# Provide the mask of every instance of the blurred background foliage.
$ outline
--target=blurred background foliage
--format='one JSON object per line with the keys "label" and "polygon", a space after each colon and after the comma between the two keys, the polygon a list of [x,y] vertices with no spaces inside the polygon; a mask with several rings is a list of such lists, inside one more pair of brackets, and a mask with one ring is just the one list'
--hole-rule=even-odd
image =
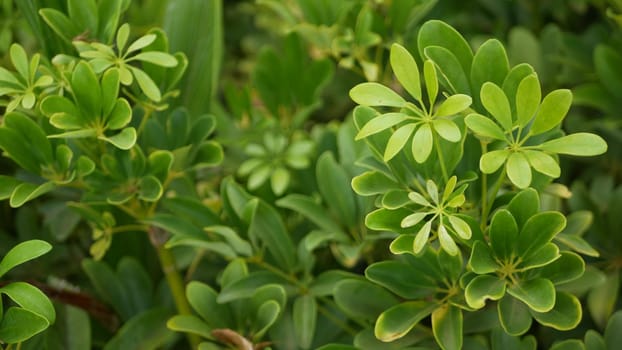
{"label": "blurred background foliage", "polygon": [[[370,231],[362,224],[374,201],[354,195],[348,180],[363,171],[357,159],[366,151],[353,142],[355,131],[348,115],[354,105],[347,92],[363,80],[389,82],[388,49],[395,42],[416,49],[416,33],[425,19],[441,19],[457,29],[475,49],[488,38],[497,38],[506,45],[510,63],[528,62],[536,69],[545,94],[554,89],[570,88],[575,98],[564,128],[569,131],[590,131],[603,136],[610,146],[607,155],[586,159],[563,159],[560,186],[550,189],[548,208],[584,214],[576,220],[576,229],[601,255],[587,260],[589,266],[581,281],[566,287],[582,297],[585,313],[580,326],[564,334],[543,328],[533,330],[543,348],[566,338],[583,339],[588,329],[604,333],[608,323],[620,326],[620,317],[610,318],[621,307],[620,284],[622,265],[622,99],[622,1],[618,0],[227,0],[127,0],[119,23],[131,23],[132,38],[145,34],[153,27],[161,27],[167,35],[170,52],[184,52],[189,64],[176,94],[165,102],[170,111],[155,115],[165,126],[173,144],[180,127],[165,124],[171,110],[182,105],[188,115],[179,118],[188,130],[198,117],[209,112],[218,120],[214,138],[224,146],[225,158],[219,167],[196,170],[197,183],[180,179],[171,185],[171,190],[204,205],[208,212],[189,212],[191,201],[162,203],[163,210],[200,228],[225,223],[237,230],[247,231],[249,224],[237,206],[251,194],[262,199],[257,208],[281,218],[294,243],[304,241],[312,256],[297,262],[303,274],[301,284],[317,288],[363,272],[368,263],[389,258],[387,233]],[[60,320],[48,331],[33,339],[21,349],[113,349],[184,348],[182,337],[166,328],[173,303],[148,236],[137,233],[115,235],[103,260],[90,260],[91,230],[78,213],[65,205],[73,193],[61,190],[15,210],[7,201],[0,202],[0,256],[20,241],[37,238],[52,242],[55,248],[42,258],[9,272],[10,279],[34,281],[55,300]],[[9,46],[18,41],[28,53],[41,52],[45,61],[59,54],[76,54],[70,41],[56,34],[38,13],[41,7],[69,13],[64,0],[0,0],[0,65],[10,68]],[[185,281],[200,280],[222,290],[245,274],[245,266],[233,266],[221,251],[179,245],[174,251],[179,270],[185,272]],[[357,333],[369,326],[368,321],[348,322],[346,301],[318,291],[322,304],[315,337],[304,346],[312,349],[329,342],[352,343],[352,333],[358,334],[355,344],[376,344],[369,333]],[[315,222],[312,214],[292,215],[303,201],[330,215],[329,222]],[[342,174],[344,187],[332,188],[322,180],[325,172]],[[292,305],[287,316],[277,322],[274,339],[286,334]],[[16,167],[7,158],[0,158],[1,175],[14,174]],[[232,296],[226,306],[236,310],[249,306]],[[619,346],[619,335],[610,333],[606,350]],[[337,227],[335,235],[327,237],[313,227]],[[353,332],[337,332],[328,321],[342,323]],[[269,291],[272,303],[278,303],[280,291]],[[274,348],[294,349],[295,339]],[[70,35],[92,37],[98,33],[78,31]],[[314,307],[300,299],[293,308]],[[333,276],[322,272],[342,270]],[[123,218],[125,214],[113,211],[115,217]],[[346,200],[330,201],[336,195]]]}

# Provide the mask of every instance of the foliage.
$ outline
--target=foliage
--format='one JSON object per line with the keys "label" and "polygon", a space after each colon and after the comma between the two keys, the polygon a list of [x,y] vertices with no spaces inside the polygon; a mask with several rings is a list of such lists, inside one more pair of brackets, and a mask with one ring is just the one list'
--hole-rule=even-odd
{"label": "foliage", "polygon": [[[0,5],[0,18],[11,18],[0,31],[1,150],[0,199],[6,200],[1,227],[0,293],[7,295],[0,307],[0,349],[49,349],[536,349],[612,349],[619,343],[621,242],[618,210],[621,206],[618,118],[622,5],[615,1],[536,2],[382,0],[132,1],[125,0],[3,1]],[[51,250],[43,265],[12,268]]]}

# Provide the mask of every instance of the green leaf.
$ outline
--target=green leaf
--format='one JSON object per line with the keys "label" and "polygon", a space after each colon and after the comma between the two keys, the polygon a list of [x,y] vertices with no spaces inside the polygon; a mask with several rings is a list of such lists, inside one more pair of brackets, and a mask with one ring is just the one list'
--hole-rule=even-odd
{"label": "green leaf", "polygon": [[[509,70],[509,62],[503,45],[498,39],[489,39],[480,46],[474,56],[470,72],[471,76],[472,91],[478,91],[482,85],[491,84],[501,85],[503,82]],[[485,104],[483,96],[481,101]],[[509,113],[507,118],[510,118]],[[481,95],[484,94],[482,90]]]}
{"label": "green leaf", "polygon": [[281,311],[281,307],[277,302],[273,300],[269,300],[262,304],[258,309],[253,323],[252,328],[254,334],[253,339],[257,340],[262,338],[265,333],[275,323],[278,318]]}
{"label": "green leaf", "polygon": [[11,299],[22,308],[34,313],[46,319],[51,324],[55,323],[56,316],[55,309],[51,302],[45,294],[37,288],[25,282],[14,282],[0,288],[0,293],[7,295]]}
{"label": "green leaf", "polygon": [[531,168],[529,163],[525,155],[521,152],[511,152],[508,158],[506,166],[506,170],[508,177],[513,184],[522,189],[528,187],[531,183],[532,177]]}
{"label": "green leaf", "polygon": [[138,185],[138,198],[149,202],[153,202],[157,201],[161,197],[163,193],[163,189],[162,185],[158,179],[154,176],[145,176],[139,180]]}
{"label": "green leaf", "polygon": [[440,224],[438,228],[438,238],[441,246],[443,250],[450,254],[451,256],[455,256],[459,253],[459,249],[454,241],[448,233],[444,225]]}
{"label": "green leaf", "polygon": [[83,31],[95,34],[97,32],[98,24],[97,7],[94,0],[68,0],[67,4],[69,16],[74,23],[76,23],[77,27]]}
{"label": "green leaf", "polygon": [[469,306],[476,309],[484,308],[486,299],[495,300],[501,299],[505,295],[506,287],[506,281],[495,276],[487,275],[479,275],[469,282],[465,289],[465,297]]}
{"label": "green leaf", "polygon": [[261,271],[257,272],[254,272],[231,283],[223,286],[223,288],[217,298],[217,302],[221,304],[240,299],[251,297],[259,287],[272,283],[281,285],[286,289],[291,287],[289,283],[281,277],[267,271]]}
{"label": "green leaf", "polygon": [[207,325],[213,328],[225,328],[230,326],[233,322],[232,313],[227,304],[218,303],[216,300],[218,295],[209,285],[196,281],[191,281],[186,288],[186,296],[189,303],[202,319],[206,321]]}
{"label": "green leaf", "polygon": [[416,126],[417,125],[413,123],[402,126],[393,133],[389,139],[384,152],[383,158],[384,162],[387,162],[397,155],[402,149],[406,144],[410,138]]}
{"label": "green leaf", "polygon": [[355,195],[351,189],[351,179],[346,172],[336,161],[331,152],[326,152],[319,157],[316,167],[316,176],[318,185],[320,192],[328,205],[340,220],[343,223],[349,228],[356,226],[357,222],[357,207]]}
{"label": "green leaf", "polygon": [[465,71],[456,57],[451,51],[444,47],[436,46],[429,46],[424,49],[424,56],[433,61],[436,65],[440,74],[442,84],[446,85],[447,89],[453,93],[462,93],[470,95],[471,91],[470,86]]}
{"label": "green leaf", "polygon": [[386,288],[401,297],[407,299],[417,299],[429,295],[436,289],[436,282],[427,276],[418,276],[413,279],[413,269],[403,263],[395,261],[383,261],[370,265],[365,271],[365,275],[369,280]]}
{"label": "green leaf", "polygon": [[289,186],[290,178],[290,172],[286,169],[282,167],[277,167],[272,173],[270,177],[271,185],[272,190],[275,195],[279,196],[283,194]]}
{"label": "green leaf", "polygon": [[402,113],[387,113],[375,117],[365,124],[357,134],[355,140],[359,140],[369,136],[380,132],[390,128],[408,119],[408,116]]}
{"label": "green leaf", "polygon": [[472,232],[470,226],[463,220],[457,216],[453,215],[447,216],[451,226],[459,237],[462,239],[467,240],[471,238]]}
{"label": "green leaf", "polygon": [[146,51],[148,52],[143,52],[131,57],[128,61],[135,60],[152,63],[153,64],[164,67],[175,67],[178,63],[176,58],[172,55],[164,52],[152,51]]}
{"label": "green leaf", "polygon": [[128,321],[118,330],[113,338],[105,345],[104,350],[127,349],[151,349],[162,348],[165,344],[169,343],[174,339],[176,335],[166,327],[167,320],[172,316],[170,310],[165,307],[156,307],[141,313],[133,317]]}
{"label": "green leaf", "polygon": [[128,66],[143,93],[150,99],[156,102],[160,102],[162,97],[160,91],[158,87],[149,75],[142,70],[131,66]]}
{"label": "green leaf", "polygon": [[551,263],[538,269],[537,272],[538,276],[545,278],[556,284],[560,284],[574,280],[582,276],[585,271],[585,263],[581,257],[577,254],[572,252],[564,251],[558,259]]}
{"label": "green leaf", "polygon": [[401,221],[400,226],[404,228],[411,227],[416,225],[420,222],[427,216],[431,213],[428,212],[417,212],[407,216]]}
{"label": "green leaf", "polygon": [[423,301],[409,301],[394,306],[383,312],[378,318],[375,325],[374,332],[375,336],[382,341],[389,342],[403,337],[420,321],[432,313],[438,306],[434,303]]}
{"label": "green leaf", "polygon": [[524,334],[529,330],[532,324],[532,318],[528,308],[524,303],[510,295],[507,295],[498,302],[497,307],[498,315],[500,323],[504,330],[510,335],[517,336]]}
{"label": "green leaf", "polygon": [[541,324],[561,331],[565,331],[573,329],[581,322],[582,312],[580,301],[572,294],[562,292],[558,292],[555,297],[555,303],[554,307],[546,312],[538,312],[535,310],[530,310],[533,317]]}
{"label": "green leaf", "polygon": [[171,318],[167,321],[166,326],[170,329],[174,331],[195,334],[199,335],[204,338],[209,339],[213,339],[213,336],[211,334],[211,329],[208,324],[204,322],[195,316],[191,315],[176,315]]}
{"label": "green leaf", "polygon": [[497,150],[489,152],[482,155],[479,162],[479,166],[481,171],[486,174],[491,174],[498,170],[506,161],[512,153],[508,150]]}
{"label": "green leaf", "polygon": [[465,122],[469,129],[470,129],[475,133],[481,136],[488,138],[505,141],[506,139],[503,131],[498,125],[488,118],[484,116],[479,114],[474,113],[469,115],[465,118]]}
{"label": "green leaf", "polygon": [[501,88],[495,84],[490,82],[485,82],[481,88],[481,99],[482,103],[486,109],[499,123],[506,132],[512,129],[512,125],[511,110],[509,102],[505,94]]}
{"label": "green leaf", "polygon": [[516,253],[524,260],[528,259],[547,243],[551,241],[556,234],[562,231],[565,226],[566,222],[565,216],[558,212],[542,212],[535,215],[528,219],[521,230],[516,243]]}
{"label": "green leaf", "polygon": [[526,221],[540,211],[540,200],[537,191],[531,188],[528,188],[518,193],[509,203],[507,208],[515,219],[519,229],[523,227]]}
{"label": "green leaf", "polygon": [[523,271],[548,265],[560,258],[559,247],[555,244],[550,242],[543,245],[527,258],[522,260],[522,262],[517,266]]}
{"label": "green leaf", "polygon": [[463,340],[463,315],[460,308],[447,304],[446,304],[438,308],[432,313],[432,327],[434,336],[437,342],[443,350],[459,349],[462,348]]}
{"label": "green leaf", "polygon": [[444,139],[451,142],[459,142],[462,136],[459,128],[453,121],[444,119],[437,119],[432,122],[432,125],[437,133]]}
{"label": "green leaf", "polygon": [[132,307],[131,302],[127,296],[125,288],[119,278],[109,266],[102,262],[96,261],[89,259],[82,260],[82,267],[89,278],[95,289],[102,299],[110,305],[116,310],[123,320],[128,320],[132,315]]}
{"label": "green leaf", "polygon": [[118,99],[114,104],[112,109],[106,118],[106,125],[109,130],[117,130],[123,128],[129,124],[131,120],[132,116],[132,110],[127,100],[123,99]]}
{"label": "green leaf", "polygon": [[85,124],[95,123],[98,117],[101,113],[102,104],[101,97],[101,88],[98,79],[90,65],[84,61],[80,61],[76,66],[71,76],[71,83],[72,91],[76,99],[76,105],[84,112],[80,114],[85,120]]}
{"label": "green leaf", "polygon": [[443,101],[436,111],[434,116],[452,116],[461,112],[467,109],[471,105],[472,101],[471,97],[467,95],[461,94],[457,94],[448,97],[445,101]]}
{"label": "green leaf", "polygon": [[530,132],[534,135],[540,134],[552,129],[560,124],[566,115],[572,103],[572,93],[566,89],[559,89],[551,92],[544,98],[540,107],[536,115],[532,126]]}
{"label": "green leaf", "polygon": [[581,341],[577,339],[569,339],[565,340],[556,342],[551,346],[550,350],[585,350],[586,348],[582,341]]}
{"label": "green leaf", "polygon": [[297,194],[292,194],[280,199],[276,202],[277,206],[287,208],[297,212],[301,214],[305,217],[310,220],[323,230],[330,232],[341,232],[341,229],[339,225],[327,215],[325,209],[310,197]]}
{"label": "green leaf", "polygon": [[239,254],[246,256],[252,256],[252,248],[249,242],[241,238],[235,231],[228,227],[224,226],[209,226],[204,228],[206,232],[207,232],[216,234],[224,238],[231,247],[233,249]]}
{"label": "green leaf", "polygon": [[126,54],[142,49],[153,43],[156,39],[158,37],[154,34],[147,34],[142,36],[133,42],[128,48],[126,52]]}
{"label": "green leaf", "polygon": [[352,179],[351,186],[356,193],[361,196],[369,196],[379,194],[383,194],[399,188],[400,187],[396,181],[377,171],[368,171],[357,176]]}
{"label": "green leaf", "polygon": [[516,109],[518,124],[522,127],[526,126],[536,114],[540,105],[541,95],[541,90],[539,81],[536,74],[531,74],[523,79],[518,86],[516,94]]}
{"label": "green leaf", "polygon": [[[433,134],[429,123],[425,123],[418,128],[415,133],[412,140],[412,152],[416,162],[421,163],[425,162],[431,154],[434,142],[433,139]],[[387,145],[387,150],[389,149],[389,145]],[[386,160],[386,152],[385,154],[385,162]],[[396,132],[394,135],[398,133]]]}
{"label": "green leaf", "polygon": [[364,280],[352,279],[346,279],[336,284],[334,288],[334,295],[335,303],[348,315],[358,320],[373,321],[385,310],[399,303],[397,298],[385,289],[377,285]]}
{"label": "green leaf", "polygon": [[608,350],[613,350],[619,345],[622,338],[622,333],[618,330],[622,329],[622,312],[619,311],[612,315],[608,322],[604,332],[604,336],[607,347]]}
{"label": "green leaf", "polygon": [[438,80],[434,63],[430,60],[426,60],[423,67],[424,77],[426,88],[430,106],[434,106],[437,97],[438,91]]}
{"label": "green leaf", "polygon": [[359,84],[350,90],[350,96],[353,101],[364,106],[378,106],[399,107],[403,107],[407,102],[399,95],[388,87],[377,83],[368,82]]}
{"label": "green leaf", "polygon": [[30,76],[29,71],[29,67],[28,63],[29,63],[27,55],[24,49],[21,45],[15,43],[10,46],[9,54],[10,54],[11,61],[13,65],[18,72],[26,81]]}
{"label": "green leaf", "polygon": [[68,99],[64,97],[56,95],[51,95],[42,100],[40,107],[42,112],[49,117],[56,113],[66,113],[73,116],[79,116],[79,113],[74,104]]}
{"label": "green leaf", "polygon": [[474,242],[468,264],[473,271],[478,274],[483,274],[495,272],[499,267],[497,263],[493,257],[491,250],[485,242],[479,240]]}
{"label": "green leaf", "polygon": [[515,248],[517,239],[519,238],[518,232],[518,227],[516,221],[510,212],[505,209],[500,209],[494,215],[490,224],[490,245],[495,253],[495,256],[502,261],[507,261],[513,255]]}
{"label": "green leaf", "polygon": [[314,297],[307,294],[296,298],[293,305],[293,325],[298,345],[304,349],[310,348],[313,341],[316,330],[317,314],[317,303]]}
{"label": "green leaf", "polygon": [[428,242],[431,231],[432,221],[427,221],[421,228],[417,233],[413,242],[412,250],[415,254],[419,254],[425,247]]}
{"label": "green leaf", "polygon": [[537,278],[527,281],[521,281],[517,284],[508,286],[507,293],[513,296],[528,305],[531,310],[538,312],[549,312],[555,305],[556,301],[555,288],[552,282],[543,278]]}
{"label": "green leaf", "polygon": [[49,327],[50,323],[43,317],[25,309],[14,307],[10,307],[4,314],[0,322],[0,338],[4,343],[13,344],[22,342],[41,332]]}
{"label": "green leaf", "polygon": [[50,181],[39,185],[28,183],[22,183],[17,186],[14,190],[10,198],[10,206],[14,208],[20,207],[27,202],[47,193],[55,189],[57,185]]}
{"label": "green leaf", "polygon": [[392,44],[390,52],[390,63],[394,73],[400,83],[408,92],[412,96],[418,101],[422,101],[421,83],[420,78],[418,65],[406,48],[398,44]]}
{"label": "green leaf", "polygon": [[526,157],[531,167],[532,167],[537,171],[553,178],[558,178],[561,174],[561,170],[557,162],[554,158],[547,154],[543,152],[530,150],[526,150],[522,152]]}
{"label": "green leaf", "polygon": [[22,182],[12,177],[0,175],[0,200],[4,200],[10,197],[16,187]]}
{"label": "green leaf", "polygon": [[123,150],[129,150],[135,145],[137,138],[136,130],[133,127],[123,128],[123,130],[117,134],[110,137],[102,136],[97,137],[102,140],[106,141],[110,143],[116,147]]}
{"label": "green leaf", "polygon": [[460,63],[464,72],[470,72],[473,58],[473,54],[470,46],[461,34],[448,24],[439,20],[429,20],[422,25],[419,31],[417,41],[420,54],[423,55],[425,48],[429,46],[440,46],[452,52]]}
{"label": "green leaf", "polygon": [[47,24],[53,31],[67,42],[71,42],[81,31],[81,29],[77,27],[76,23],[72,22],[65,14],[55,9],[51,8],[43,8],[39,10],[39,13],[43,19]]}
{"label": "green leaf", "polygon": [[542,143],[539,147],[542,150],[553,153],[565,154],[579,156],[593,156],[602,154],[607,151],[607,144],[600,136],[589,133],[575,133]]}

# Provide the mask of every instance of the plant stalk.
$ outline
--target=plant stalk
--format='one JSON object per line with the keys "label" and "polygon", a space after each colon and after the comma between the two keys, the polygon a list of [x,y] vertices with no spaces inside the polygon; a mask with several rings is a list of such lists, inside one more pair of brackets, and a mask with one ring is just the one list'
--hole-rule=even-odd
{"label": "plant stalk", "polygon": [[444,157],[442,151],[440,147],[440,142],[438,141],[438,137],[435,135],[433,135],[434,145],[437,151],[438,156],[439,160],[438,158],[440,164],[443,177],[445,183],[447,183],[448,179],[449,179],[447,171],[445,164]]}
{"label": "plant stalk", "polygon": [[[169,235],[163,230],[154,226],[150,226],[148,231],[150,240],[152,244],[156,249],[161,267],[170,289],[178,312],[182,315],[192,315],[192,310],[185,296],[185,289],[183,280],[176,266],[175,259],[171,251],[164,247],[164,243]],[[193,349],[196,349],[201,341],[198,335],[186,333],[186,336]]]}

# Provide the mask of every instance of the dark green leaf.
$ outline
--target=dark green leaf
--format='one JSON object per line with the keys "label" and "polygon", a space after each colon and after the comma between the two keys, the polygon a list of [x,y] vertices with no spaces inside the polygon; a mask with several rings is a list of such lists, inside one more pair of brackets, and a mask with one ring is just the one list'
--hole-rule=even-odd
{"label": "dark green leaf", "polygon": [[495,300],[499,300],[505,295],[506,287],[506,283],[504,280],[492,275],[479,275],[469,282],[465,290],[465,297],[469,306],[478,309],[484,308],[486,299]]}
{"label": "dark green leaf", "polygon": [[435,339],[443,350],[459,349],[462,348],[463,340],[463,317],[462,310],[457,307],[446,304],[438,308],[432,313],[432,327]]}
{"label": "dark green leaf", "polygon": [[511,335],[516,336],[522,335],[528,331],[532,324],[532,318],[528,308],[524,303],[510,295],[507,295],[498,302],[497,307],[498,315],[501,325],[506,332]]}
{"label": "dark green leaf", "polygon": [[49,324],[54,324],[56,317],[55,309],[51,302],[45,294],[37,288],[25,282],[14,282],[0,288],[0,293],[5,294],[18,305],[24,309],[42,317],[47,320]]}
{"label": "dark green leaf", "polygon": [[314,297],[308,294],[296,298],[293,305],[293,324],[299,346],[305,349],[310,348],[316,331],[317,313],[317,303]]}
{"label": "dark green leaf", "polygon": [[191,306],[211,328],[225,328],[230,326],[233,323],[231,310],[227,304],[221,304],[216,301],[218,294],[209,285],[196,281],[191,281],[186,288],[186,296]]}
{"label": "dark green leaf", "polygon": [[369,282],[362,280],[349,279],[337,283],[334,289],[334,296],[336,304],[349,315],[357,319],[372,321],[376,319],[383,311],[395,305],[399,302],[393,295],[383,288]]}
{"label": "dark green leaf", "polygon": [[506,292],[528,305],[531,310],[538,312],[548,312],[556,305],[556,299],[555,288],[551,281],[543,278],[536,278],[536,279],[525,281],[521,281],[517,284],[509,285]]}
{"label": "dark green leaf", "polygon": [[417,40],[419,52],[423,56],[425,49],[430,46],[440,46],[450,51],[457,59],[465,72],[470,72],[473,58],[473,54],[470,46],[461,34],[445,22],[438,20],[429,20],[423,24],[419,31]]}
{"label": "dark green leaf", "polygon": [[562,292],[557,292],[555,299],[555,304],[553,308],[547,312],[538,312],[532,309],[530,311],[533,317],[541,324],[562,331],[570,330],[576,327],[581,320],[582,314],[581,305],[579,301],[574,295]]}
{"label": "dark green leaf", "polygon": [[166,324],[167,320],[172,316],[171,311],[163,307],[157,307],[144,312],[133,317],[127,322],[123,326],[109,342],[105,345],[104,350],[127,349],[151,349],[163,347],[167,343],[174,339],[175,335],[171,330],[167,329]]}
{"label": "dark green leaf", "polygon": [[28,240],[30,241],[23,242],[15,246],[4,256],[0,262],[0,277],[4,275],[6,272],[19,265],[43,255],[51,250],[52,246],[47,242],[40,240]]}
{"label": "dark green leaf", "polygon": [[211,333],[211,329],[206,323],[202,321],[197,317],[193,315],[176,315],[168,320],[166,324],[168,328],[174,331],[188,333],[196,334],[201,336],[207,339],[213,339]]}
{"label": "dark green leaf", "polygon": [[558,212],[543,212],[535,215],[528,219],[519,234],[516,246],[516,253],[524,259],[527,259],[544,245],[552,240],[554,236],[564,228],[566,223],[565,216]]}
{"label": "dark green leaf", "polygon": [[41,332],[47,328],[50,324],[45,318],[30,311],[20,308],[14,307],[10,307],[4,314],[0,322],[0,338],[4,343],[13,344],[22,342]]}
{"label": "dark green leaf", "polygon": [[402,303],[390,308],[382,313],[377,319],[374,331],[376,337],[382,341],[389,342],[403,337],[420,321],[432,313],[438,306],[434,303],[419,301],[411,301]]}
{"label": "dark green leaf", "polygon": [[[470,71],[472,91],[479,92],[481,86],[482,90],[481,96],[484,95],[483,86],[486,82],[500,86],[503,82],[509,70],[509,62],[503,45],[499,40],[493,39],[489,39],[479,47],[473,58],[473,63]],[[503,127],[507,130],[506,124],[502,122]],[[485,106],[484,97],[482,96],[482,101]],[[512,117],[508,114],[507,119]]]}

